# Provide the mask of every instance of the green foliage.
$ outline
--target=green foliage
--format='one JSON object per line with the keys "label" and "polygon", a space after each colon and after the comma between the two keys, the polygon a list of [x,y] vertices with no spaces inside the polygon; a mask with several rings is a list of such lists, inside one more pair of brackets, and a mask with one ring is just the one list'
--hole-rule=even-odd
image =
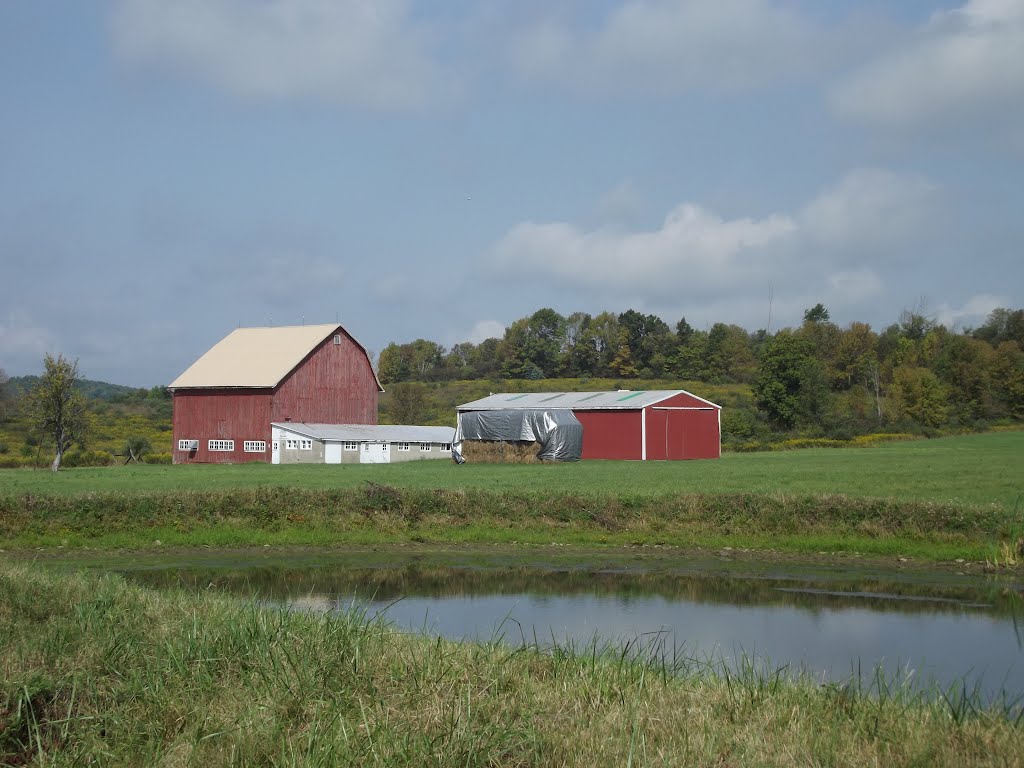
{"label": "green foliage", "polygon": [[768,342],[754,386],[754,393],[758,408],[765,412],[770,422],[778,428],[789,429],[795,426],[800,415],[802,393],[809,370],[816,363],[812,355],[812,345],[805,337],[788,331],[782,331]]}
{"label": "green foliage", "polygon": [[429,380],[437,377],[439,372],[444,371],[444,349],[437,343],[420,338],[410,343],[400,345],[393,343],[389,344],[381,353],[378,360],[378,374],[382,383],[387,384],[415,380]]}
{"label": "green foliage", "polygon": [[805,310],[803,318],[805,323],[820,323],[827,322],[830,318],[830,314],[823,304],[819,303],[813,307]]}
{"label": "green foliage", "polygon": [[86,399],[75,386],[78,379],[77,361],[73,363],[59,356],[55,359],[47,353],[44,360],[44,374],[27,398],[30,418],[35,428],[53,440],[55,454],[52,469],[57,472],[64,455],[73,444],[83,445],[89,431]]}
{"label": "green foliage", "polygon": [[[548,307],[511,323],[500,340],[492,338],[478,345],[464,342],[447,351],[431,346],[429,356],[441,364],[412,366],[410,347],[425,349],[423,339],[408,345],[390,344],[380,358],[385,379],[429,382],[486,381],[480,391],[515,391],[512,382],[542,381],[544,390],[575,389],[556,376],[588,381],[584,389],[601,389],[597,381],[615,378],[619,387],[642,388],[640,381],[658,379],[672,389],[678,380],[708,384],[753,384],[756,398],[724,406],[743,409],[742,431],[726,432],[728,442],[747,439],[751,423],[777,431],[759,438],[773,443],[790,436],[842,439],[889,426],[930,430],[979,429],[997,419],[1024,419],[1024,310],[999,309],[976,331],[960,334],[945,329],[919,307],[904,313],[879,335],[868,324],[855,322],[844,329],[831,322],[828,309],[820,303],[806,310],[800,328],[750,333],[739,326],[716,322],[707,330],[696,329],[682,317],[673,330],[657,316],[629,309],[619,314],[574,312],[566,318]],[[432,396],[426,412],[431,423],[451,423],[452,414],[441,409],[461,402]],[[930,370],[940,385],[925,377],[905,373],[913,369]],[[382,404],[383,418],[391,419]]]}
{"label": "green foliage", "polygon": [[135,435],[127,439],[124,446],[124,454],[129,461],[142,461],[147,453],[151,453],[152,447],[149,441],[145,436],[139,435]]}
{"label": "green foliage", "polygon": [[111,465],[115,459],[109,452],[98,450],[88,450],[86,451],[70,451],[65,456],[62,465],[69,468],[78,467],[103,467]]}
{"label": "green foliage", "polygon": [[391,423],[400,424],[420,424],[425,416],[429,389],[425,384],[418,382],[401,382],[388,387],[390,395],[387,407],[387,417]]}
{"label": "green foliage", "polygon": [[1019,348],[1024,349],[1024,309],[1011,310],[1004,308],[997,308],[991,312],[985,323],[973,332],[973,337],[987,342],[993,346],[998,346],[1003,343],[1009,341],[1015,342]]}

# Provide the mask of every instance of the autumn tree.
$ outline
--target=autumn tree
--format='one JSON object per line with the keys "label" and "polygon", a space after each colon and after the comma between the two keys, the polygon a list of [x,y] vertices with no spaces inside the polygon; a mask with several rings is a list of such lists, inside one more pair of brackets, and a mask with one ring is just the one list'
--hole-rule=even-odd
{"label": "autumn tree", "polygon": [[925,426],[935,428],[942,426],[948,418],[947,391],[945,387],[931,370],[921,367],[900,366],[894,370],[893,379],[887,404],[891,418],[896,421],[909,419]]}
{"label": "autumn tree", "polygon": [[27,397],[28,410],[33,426],[45,435],[54,437],[55,457],[51,466],[51,471],[58,471],[65,453],[75,443],[82,444],[87,435],[89,426],[86,400],[76,387],[79,377],[77,362],[70,362],[59,356],[55,359],[47,353],[44,360],[44,372],[38,383]]}

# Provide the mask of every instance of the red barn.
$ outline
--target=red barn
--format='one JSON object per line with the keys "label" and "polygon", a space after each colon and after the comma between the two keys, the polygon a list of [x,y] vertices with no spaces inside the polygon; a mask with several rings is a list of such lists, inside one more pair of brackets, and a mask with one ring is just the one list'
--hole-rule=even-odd
{"label": "red barn", "polygon": [[271,461],[271,422],[377,424],[378,395],[382,390],[365,349],[339,324],[305,326],[237,328],[201,357],[169,386],[173,394],[173,463],[233,463],[249,461]]}
{"label": "red barn", "polygon": [[684,390],[636,391],[623,390],[614,392],[512,393],[496,394],[458,407],[458,412],[533,409],[570,409],[583,426],[582,459],[666,460],[719,458],[721,453],[720,406]]}

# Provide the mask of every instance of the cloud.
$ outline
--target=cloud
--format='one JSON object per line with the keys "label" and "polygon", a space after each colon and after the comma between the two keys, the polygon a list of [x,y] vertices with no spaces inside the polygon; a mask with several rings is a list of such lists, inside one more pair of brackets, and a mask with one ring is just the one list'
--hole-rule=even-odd
{"label": "cloud", "polygon": [[826,50],[821,33],[812,22],[787,6],[770,0],[632,0],[618,5],[590,32],[582,22],[549,16],[531,24],[514,36],[511,46],[511,66],[525,79],[557,83],[588,91],[625,90],[679,91],[697,87],[747,87],[808,72],[812,62]]}
{"label": "cloud", "polygon": [[[907,242],[925,235],[935,214],[935,188],[923,178],[877,169],[858,169],[845,176],[794,213],[778,212],[759,218],[726,218],[689,201],[674,208],[654,231],[586,230],[565,222],[540,223],[526,222],[513,227],[490,249],[490,267],[505,279],[542,276],[566,289],[617,297],[632,296],[669,314],[681,306],[715,307],[733,322],[750,321],[750,302],[767,303],[768,286],[774,286],[778,306],[810,306],[818,301],[854,309],[883,292],[885,285],[879,273],[899,256]],[[754,322],[765,322],[759,305]]]}
{"label": "cloud", "polygon": [[720,286],[739,277],[739,270],[758,267],[745,256],[791,235],[796,227],[795,221],[785,216],[772,216],[761,220],[741,219],[727,221],[698,206],[687,203],[679,206],[667,215],[660,229],[652,232],[625,233],[609,230],[582,231],[566,223],[539,224],[526,222],[512,229],[494,248],[494,263],[509,272],[521,268],[543,270],[568,282],[594,285],[611,284],[652,289],[668,289],[682,279]]}
{"label": "cloud", "polygon": [[496,320],[481,320],[475,324],[469,333],[467,339],[471,343],[478,344],[490,338],[503,338],[506,329],[506,325]]}
{"label": "cloud", "polygon": [[810,240],[833,248],[846,247],[863,248],[901,242],[911,238],[928,226],[938,189],[923,177],[875,168],[856,169],[845,176],[832,188],[824,191],[803,209],[799,217],[801,228]]}
{"label": "cloud", "polygon": [[423,107],[442,91],[442,77],[428,50],[431,41],[427,31],[411,19],[405,0],[178,0],[120,0],[113,18],[114,40],[121,54],[128,60],[185,72],[235,94],[247,97],[272,99],[307,99],[393,110]]}
{"label": "cloud", "polygon": [[839,114],[890,127],[917,126],[935,120],[1014,115],[1019,121],[1024,115],[1024,5],[1018,0],[969,0],[962,8],[935,13],[907,45],[868,64],[835,87],[831,94],[832,105]]}
{"label": "cloud", "polygon": [[970,297],[961,307],[953,307],[947,303],[942,303],[936,313],[936,320],[949,328],[960,327],[965,325],[972,326],[982,323],[995,308],[1002,307],[1007,307],[1011,304],[1005,297],[988,294],[978,294]]}

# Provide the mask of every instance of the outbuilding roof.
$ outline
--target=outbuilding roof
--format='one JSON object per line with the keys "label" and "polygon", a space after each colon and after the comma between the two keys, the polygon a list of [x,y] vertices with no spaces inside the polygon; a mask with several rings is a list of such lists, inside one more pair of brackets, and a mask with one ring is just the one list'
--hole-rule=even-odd
{"label": "outbuilding roof", "polygon": [[276,422],[271,425],[276,428],[285,429],[296,434],[325,442],[388,442],[435,443],[450,444],[454,441],[455,428],[443,426],[395,425],[350,425],[285,422]]}
{"label": "outbuilding roof", "polygon": [[[274,388],[321,343],[332,335],[343,333],[351,339],[367,357],[367,364],[373,366],[365,349],[338,324],[237,328],[210,349],[169,385],[169,389],[200,388]],[[378,379],[378,388],[383,391]]]}
{"label": "outbuilding roof", "polygon": [[682,389],[678,390],[627,390],[592,392],[499,393],[458,406],[459,411],[522,409],[549,409],[566,408],[576,410],[634,410],[651,406],[677,395],[684,394],[705,403],[710,407],[721,408],[717,405]]}

